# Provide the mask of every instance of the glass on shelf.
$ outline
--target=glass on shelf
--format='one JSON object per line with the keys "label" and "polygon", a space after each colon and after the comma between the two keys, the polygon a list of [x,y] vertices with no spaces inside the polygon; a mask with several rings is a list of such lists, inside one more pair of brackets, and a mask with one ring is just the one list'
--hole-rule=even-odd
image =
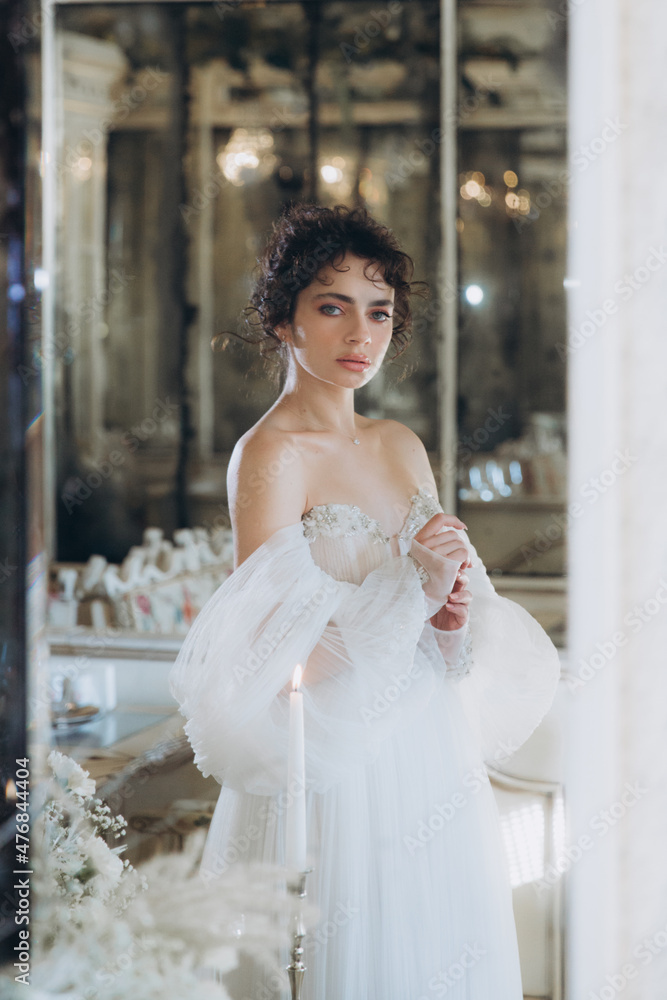
{"label": "glass on shelf", "polygon": [[484,460],[480,456],[475,459],[474,463],[460,470],[458,495],[461,500],[479,500],[487,502],[523,495],[523,475],[521,462],[508,456],[489,457]]}
{"label": "glass on shelf", "polygon": [[460,500],[489,502],[522,497],[532,497],[553,500],[565,500],[567,465],[566,459],[564,415],[557,413],[531,413],[526,431],[520,438],[505,440],[491,451],[473,455],[459,467],[458,494]]}

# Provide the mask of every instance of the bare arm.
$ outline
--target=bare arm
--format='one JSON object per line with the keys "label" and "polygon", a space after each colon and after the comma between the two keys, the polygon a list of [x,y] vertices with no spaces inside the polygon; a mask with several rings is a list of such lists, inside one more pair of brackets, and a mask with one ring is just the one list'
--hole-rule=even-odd
{"label": "bare arm", "polygon": [[297,448],[284,435],[267,430],[248,432],[238,441],[232,453],[227,474],[227,491],[234,541],[234,568],[238,566],[273,534],[282,527],[299,522],[305,506],[306,496],[305,478],[302,460]]}
{"label": "bare arm", "polygon": [[[266,431],[246,434],[237,443],[231,455],[227,473],[227,490],[234,545],[234,565],[235,569],[280,528],[298,522],[304,509],[306,496],[304,471],[298,450],[278,435]],[[291,688],[291,680],[282,691],[287,694]]]}

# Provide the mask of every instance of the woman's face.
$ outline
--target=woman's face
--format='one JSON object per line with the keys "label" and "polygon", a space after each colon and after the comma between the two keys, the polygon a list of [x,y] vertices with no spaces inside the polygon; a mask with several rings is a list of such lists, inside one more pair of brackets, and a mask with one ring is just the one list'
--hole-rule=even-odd
{"label": "woman's face", "polygon": [[279,325],[276,330],[289,344],[294,362],[315,377],[340,386],[357,388],[367,383],[379,369],[391,340],[393,323],[394,289],[386,284],[377,265],[368,265],[368,261],[348,253],[336,267],[327,264],[297,296],[293,322]]}

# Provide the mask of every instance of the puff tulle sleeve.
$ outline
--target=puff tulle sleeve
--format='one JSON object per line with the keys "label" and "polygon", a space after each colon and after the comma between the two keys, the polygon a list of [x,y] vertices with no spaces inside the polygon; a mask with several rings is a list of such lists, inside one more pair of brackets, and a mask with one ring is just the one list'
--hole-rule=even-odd
{"label": "puff tulle sleeve", "polygon": [[467,586],[472,595],[468,621],[469,640],[467,644],[469,659],[464,673],[457,681],[469,721],[476,734],[482,758],[489,763],[500,764],[525,742],[551,707],[557,688],[561,670],[558,651],[540,624],[519,604],[497,594],[481,560],[465,532],[457,531],[469,550],[473,566],[464,570],[469,579]]}
{"label": "puff tulle sleeve", "polygon": [[[406,556],[390,557],[359,585],[337,580],[316,566],[300,523],[279,529],[226,579],[201,610],[186,637],[169,676],[170,690],[186,720],[184,727],[201,771],[232,788],[262,794],[281,792],[286,782],[290,689],[293,672],[299,662],[305,668],[301,687],[304,697],[306,768],[309,787],[321,792],[340,780],[351,768],[375,759],[382,741],[424,709],[440,679],[437,668],[418,649],[424,622],[424,595],[414,562]],[[400,699],[390,700],[394,689],[400,690]]]}

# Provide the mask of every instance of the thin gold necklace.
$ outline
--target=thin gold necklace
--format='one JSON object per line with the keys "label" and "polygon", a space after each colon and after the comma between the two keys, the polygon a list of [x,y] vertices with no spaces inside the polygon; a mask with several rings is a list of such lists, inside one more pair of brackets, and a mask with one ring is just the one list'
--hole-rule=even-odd
{"label": "thin gold necklace", "polygon": [[[358,445],[361,443],[358,437],[353,438],[343,432],[339,432],[353,442],[353,444]],[[286,403],[282,403],[282,407],[283,406],[293,412],[302,419],[301,415]],[[332,431],[332,428],[327,428],[320,424],[320,428],[325,430]]]}

